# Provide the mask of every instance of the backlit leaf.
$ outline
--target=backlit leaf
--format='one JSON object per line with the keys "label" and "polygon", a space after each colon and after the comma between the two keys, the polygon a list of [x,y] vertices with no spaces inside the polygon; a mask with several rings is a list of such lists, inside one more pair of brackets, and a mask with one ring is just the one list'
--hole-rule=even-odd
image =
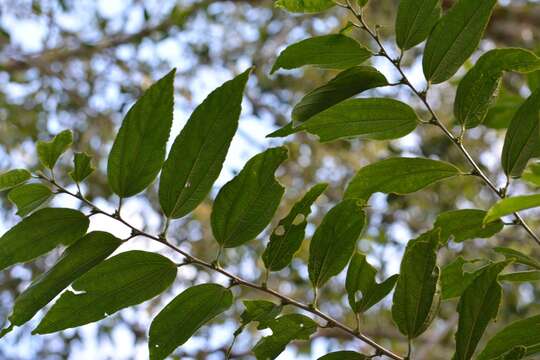
{"label": "backlit leaf", "polygon": [[167,305],[160,312],[154,319],[150,327],[149,336],[149,348],[151,360],[163,360],[178,347],[183,344],[203,325],[228,309],[232,304],[233,297],[230,290],[216,284],[201,284],[189,288],[177,296]]}
{"label": "backlit leaf", "polygon": [[164,164],[159,185],[159,198],[161,206],[165,215],[171,218],[179,218],[189,213],[199,205],[207,195],[220,172],[232,139],[237,129],[239,119],[244,88],[248,79],[251,68],[245,72],[216,89],[197,107],[173,144],[167,159]]}
{"label": "backlit leaf", "polygon": [[173,84],[175,73],[174,69],[150,87],[145,92],[130,109],[124,119],[109,154],[107,169],[108,180],[112,190],[121,197],[130,197],[142,191],[155,179],[163,164],[173,116]]}
{"label": "backlit leaf", "polygon": [[536,194],[534,195],[526,195],[510,197],[505,198],[500,200],[491,207],[488,211],[484,219],[484,223],[488,223],[495,220],[507,215],[510,215],[518,211],[519,211],[540,206],[540,194]]}
{"label": "backlit leaf", "polygon": [[397,46],[401,49],[406,50],[411,48],[425,40],[441,16],[441,7],[440,0],[400,0],[395,26]]}
{"label": "backlit leaf", "polygon": [[53,169],[58,159],[69,147],[72,143],[73,139],[71,130],[64,130],[55,136],[52,140],[48,142],[42,141],[37,141],[37,153],[41,163],[46,167],[50,169]]}
{"label": "backlit leaf", "polygon": [[507,248],[501,247],[494,247],[494,251],[504,256],[507,260],[511,260],[517,263],[529,266],[536,269],[540,270],[540,262],[533,258],[521,252],[514,249]]}
{"label": "backlit leaf", "polygon": [[251,322],[258,322],[259,324],[257,328],[262,329],[269,327],[269,322],[275,319],[280,313],[282,309],[282,305],[277,305],[272,302],[263,300],[244,300],[243,303],[245,307],[244,311],[241,315],[241,321],[244,326]]}
{"label": "backlit leaf", "polygon": [[474,209],[462,209],[458,210],[452,210],[439,214],[433,226],[441,229],[441,239],[442,243],[446,243],[450,238],[455,242],[462,242],[466,240],[478,238],[488,238],[499,232],[503,229],[503,225],[502,221],[498,220],[493,221],[486,224],[483,222],[486,212],[482,210]]}
{"label": "backlit leaf", "polygon": [[85,153],[75,153],[73,163],[74,161],[74,168],[69,174],[73,180],[77,183],[84,181],[95,169],[92,165],[91,157]]}
{"label": "backlit leaf", "polygon": [[291,12],[310,13],[318,12],[326,10],[334,6],[335,4],[333,0],[275,0],[275,6]]}
{"label": "backlit leaf", "polygon": [[24,169],[13,169],[0,174],[0,191],[4,191],[21,184],[25,182],[31,178],[31,173]]}
{"label": "backlit leaf", "polygon": [[521,179],[536,187],[540,187],[540,163],[538,162],[536,163],[531,163],[527,168],[522,175]]}
{"label": "backlit leaf", "polygon": [[26,184],[11,190],[8,194],[8,199],[18,207],[17,215],[23,217],[29,214],[47,201],[52,195],[52,191],[45,185],[33,183],[35,184]]}
{"label": "backlit leaf", "polygon": [[269,223],[278,206],[284,191],[283,187],[275,178],[274,174],[278,167],[287,157],[287,149],[283,147],[276,147],[259,154],[250,159],[239,174],[221,188],[215,200],[211,216],[211,223],[214,236],[220,245],[224,247],[235,247],[255,238]]}

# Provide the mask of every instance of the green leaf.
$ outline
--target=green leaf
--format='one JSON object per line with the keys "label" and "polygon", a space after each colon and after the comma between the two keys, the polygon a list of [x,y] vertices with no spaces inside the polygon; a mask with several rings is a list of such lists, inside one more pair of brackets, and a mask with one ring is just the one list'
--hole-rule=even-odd
{"label": "green leaf", "polygon": [[350,182],[345,193],[345,198],[354,198],[366,200],[374,193],[379,192],[396,194],[401,195],[415,192],[429,185],[442,180],[456,176],[461,174],[460,170],[453,165],[445,162],[422,158],[403,158],[390,158],[369,165],[360,169]]}
{"label": "green leaf", "polygon": [[173,85],[175,73],[175,68],[165,76],[150,87],[145,92],[130,109],[124,119],[109,154],[107,169],[108,180],[112,190],[122,198],[132,196],[144,190],[155,178],[162,167],[165,156],[167,143],[172,123],[174,98],[173,93]]}
{"label": "green leaf", "polygon": [[478,126],[485,118],[493,98],[499,86],[504,71],[511,71],[525,73],[540,69],[540,59],[533,53],[527,50],[516,48],[508,48],[504,49],[494,49],[482,55],[475,65],[465,76],[460,82],[456,94],[456,98],[454,104],[454,114],[456,118],[461,124],[467,128],[472,128]]}
{"label": "green leaf", "polygon": [[513,94],[508,91],[505,91],[503,87],[500,87],[498,96],[494,104],[489,109],[483,122],[483,125],[489,128],[496,129],[507,129],[517,110],[522,105],[524,100],[521,96]]}
{"label": "green leaf", "polygon": [[24,217],[32,212],[48,200],[52,195],[52,191],[45,185],[33,183],[34,184],[26,184],[13,189],[8,194],[8,199],[18,207],[17,215]]}
{"label": "green leaf", "polygon": [[522,180],[523,180],[534,186],[539,187],[540,187],[540,164],[538,161],[537,163],[533,163],[529,165],[525,171],[522,176]]}
{"label": "green leaf", "polygon": [[517,347],[525,347],[525,354],[527,357],[540,353],[540,314],[529,318],[516,321],[507,326],[490,339],[482,351],[477,358],[477,360],[493,360],[506,353]]}
{"label": "green leaf", "polygon": [[425,49],[423,60],[423,69],[427,80],[431,83],[435,84],[443,82],[447,80],[454,75],[461,66],[476,49],[482,37],[491,16],[492,11],[498,0],[459,0],[437,23],[428,38]]}
{"label": "green leaf", "polygon": [[538,155],[540,147],[539,125],[540,119],[540,88],[527,99],[517,111],[511,121],[506,134],[501,159],[501,163],[504,171],[507,176],[516,177],[520,177],[530,159]]}
{"label": "green leaf", "polygon": [[456,343],[456,352],[453,359],[458,360],[467,360],[472,358],[479,341],[490,321],[496,318],[501,300],[502,289],[497,280],[498,275],[508,264],[508,262],[499,262],[487,266],[478,274],[470,285],[464,291],[460,299],[457,310],[459,314],[458,328],[455,335]]}
{"label": "green leaf", "polygon": [[226,82],[211,93],[195,110],[174,143],[163,167],[159,185],[159,200],[164,213],[170,218],[179,218],[189,213],[199,205],[207,195],[220,172],[232,139],[237,129],[239,119],[244,88],[248,79],[251,69],[249,69],[232,80]]}
{"label": "green leaf", "polygon": [[480,272],[482,268],[470,269],[473,271],[468,271],[464,269],[464,265],[471,265],[481,261],[477,259],[473,260],[465,260],[462,256],[458,256],[455,260],[442,268],[440,280],[441,284],[441,290],[442,300],[445,300],[461,296],[464,291],[472,282]]}
{"label": "green leaf", "polygon": [[523,210],[540,206],[540,194],[533,195],[527,195],[517,196],[505,198],[500,200],[491,207],[488,211],[484,219],[485,224],[500,218],[504,216],[510,215],[516,212]]}
{"label": "green leaf", "polygon": [[69,245],[80,238],[85,234],[89,224],[89,219],[80,212],[75,210],[64,208],[45,208],[37,211],[20,222],[3,235],[0,239],[0,271],[15,264],[29,261],[50,251],[60,244]]}
{"label": "green leaf", "polygon": [[150,327],[149,336],[149,348],[151,360],[163,360],[178,347],[183,344],[203,325],[218,315],[226,311],[232,304],[233,296],[230,290],[219,285],[215,284],[201,284],[189,288],[177,296],[167,305],[160,312],[154,319]]}
{"label": "green leaf", "polygon": [[398,47],[403,50],[407,50],[417,45],[426,39],[433,28],[441,16],[441,7],[440,0],[400,0],[395,26],[396,40]]}
{"label": "green leaf", "polygon": [[275,359],[280,353],[284,351],[288,343],[294,340],[309,340],[310,336],[317,331],[317,324],[309,318],[300,314],[288,314],[278,318],[269,323],[269,326],[272,331],[272,335],[264,337],[256,344],[253,350],[257,360],[262,360]]}
{"label": "green leaf", "polygon": [[274,174],[278,167],[287,157],[287,149],[283,147],[276,147],[259,154],[250,159],[239,174],[221,188],[215,200],[211,216],[211,223],[214,236],[220,245],[227,248],[239,246],[254,238],[267,226],[276,210],[284,191],[284,187],[275,179]]}
{"label": "green leaf", "polygon": [[20,295],[16,299],[13,311],[9,318],[12,325],[20,326],[32,318],[39,310],[45,306],[76,279],[104,260],[118,248],[122,242],[121,240],[108,233],[99,231],[95,231],[86,235],[67,248],[54,266],[46,272],[37,277],[27,289]]}
{"label": "green leaf", "polygon": [[271,234],[269,243],[262,256],[265,267],[270,271],[278,271],[284,268],[291,262],[294,255],[300,247],[304,239],[308,216],[311,212],[311,206],[316,200],[325,190],[328,184],[322,183],[314,186],[296,203],[285,218],[281,219],[277,226]]}
{"label": "green leaf", "polygon": [[21,184],[25,182],[31,178],[31,173],[24,169],[13,169],[0,174],[0,191],[7,190]]}
{"label": "green leaf", "polygon": [[417,125],[418,117],[412,108],[397,100],[382,98],[372,98],[368,99],[349,99],[331,107],[315,115],[294,129],[294,132],[305,130],[320,137],[320,141],[325,142],[343,138],[350,138],[354,137],[379,140],[393,139],[402,137],[413,131]]}
{"label": "green leaf", "polygon": [[41,163],[46,167],[52,170],[54,167],[58,159],[69,147],[72,144],[73,140],[72,132],[69,130],[64,130],[55,136],[50,142],[38,141],[37,144],[37,153]]}
{"label": "green leaf", "polygon": [[335,206],[327,212],[318,228],[316,230],[310,243],[308,268],[310,280],[315,288],[320,288],[332,277],[340,273],[347,264],[353,253],[356,246],[356,242],[365,224],[365,214],[361,206],[355,199],[351,200],[345,200]]}
{"label": "green leaf", "polygon": [[527,348],[526,348],[522,346],[518,346],[513,348],[509,351],[497,358],[496,360],[519,360],[524,358],[527,352]]}
{"label": "green leaf", "polygon": [[352,351],[337,351],[339,352],[335,352],[327,354],[317,359],[320,360],[367,360],[371,359],[371,357],[363,354]]}
{"label": "green leaf", "polygon": [[74,161],[74,168],[69,174],[72,179],[77,183],[79,183],[86,179],[95,169],[92,165],[91,157],[85,153],[75,153],[73,163]]}
{"label": "green leaf", "polygon": [[293,128],[293,124],[294,123],[290,122],[288,124],[265,136],[268,138],[270,138],[285,137],[295,133],[295,129]]}
{"label": "green leaf", "polygon": [[440,230],[436,229],[423,234],[416,239],[409,241],[402,259],[399,276],[393,298],[392,311],[392,316],[401,333],[405,335],[410,339],[414,339],[424,332],[433,320],[439,307],[440,299],[440,293],[438,285],[439,275],[439,269],[436,264],[437,250],[440,238]]}
{"label": "green leaf", "polygon": [[243,303],[245,307],[244,311],[241,315],[241,320],[242,326],[246,326],[249,322],[258,322],[259,324],[258,329],[260,330],[268,327],[270,322],[274,320],[280,313],[282,309],[282,305],[277,305],[272,302],[263,300],[244,300]]}
{"label": "green leaf", "polygon": [[368,59],[373,55],[370,51],[351,38],[342,34],[332,34],[305,39],[288,47],[280,53],[271,71],[271,74],[281,68],[286,69],[293,69],[308,65],[312,65],[329,69],[346,69],[362,63]]}
{"label": "green leaf", "polygon": [[502,281],[515,282],[531,282],[540,281],[540,271],[538,270],[532,270],[528,271],[524,271],[501,274],[498,279]]}
{"label": "green leaf", "polygon": [[309,13],[320,12],[328,9],[334,6],[335,4],[333,0],[278,0],[274,3],[276,7],[292,12]]}
{"label": "green leaf", "polygon": [[[351,307],[355,313],[362,313],[366,311],[374,305],[380,302],[383,298],[387,296],[393,288],[398,278],[397,274],[390,277],[380,283],[376,283],[376,277],[377,271],[373,266],[368,263],[365,255],[360,253],[355,253],[350,262],[347,273],[346,282],[346,287],[348,295],[348,300]],[[357,293],[361,292],[361,299],[357,300]]]}
{"label": "green leaf", "polygon": [[514,249],[501,247],[494,247],[494,251],[504,256],[507,260],[511,260],[518,263],[529,266],[536,269],[540,270],[540,262],[533,258],[521,252]]}
{"label": "green leaf", "polygon": [[354,66],[340,73],[326,84],[311,91],[303,97],[301,101],[295,106],[292,112],[293,123],[306,121],[323,110],[327,109],[340,102],[366,90],[388,85],[388,82],[383,74],[382,74],[374,68],[369,66]]}
{"label": "green leaf", "polygon": [[502,221],[498,220],[484,224],[483,222],[486,212],[482,210],[474,209],[462,209],[444,212],[439,214],[435,222],[434,227],[441,229],[441,239],[442,243],[446,243],[450,238],[455,242],[462,242],[466,240],[478,238],[488,238],[499,232],[503,229],[504,225]]}
{"label": "green leaf", "polygon": [[73,291],[69,290],[63,293],[38,325],[32,334],[45,334],[83,325],[100,320],[123,308],[135,305],[152,298],[166,290],[173,282],[177,273],[177,265],[165,257],[156,253],[135,250],[125,252],[108,259],[96,266],[76,280],[72,285]]}

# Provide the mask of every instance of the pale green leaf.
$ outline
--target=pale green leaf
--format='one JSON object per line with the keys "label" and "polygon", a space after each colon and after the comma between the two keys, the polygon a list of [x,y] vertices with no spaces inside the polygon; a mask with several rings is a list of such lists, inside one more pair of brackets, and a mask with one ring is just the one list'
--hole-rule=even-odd
{"label": "pale green leaf", "polygon": [[123,308],[135,305],[152,298],[166,290],[173,282],[177,273],[177,266],[167,258],[158,254],[144,251],[132,250],[115,256],[106,260],[93,268],[77,279],[72,285],[73,291],[69,290],[64,292],[48,312],[33,333],[38,334],[45,334],[83,325],[100,320]]}
{"label": "pale green leaf", "polygon": [[484,219],[485,224],[500,218],[504,216],[510,215],[516,212],[523,210],[540,206],[540,194],[533,195],[526,195],[510,197],[505,198],[500,200],[491,207],[488,211]]}
{"label": "pale green leaf", "polygon": [[278,0],[274,3],[276,7],[292,12],[309,13],[320,12],[328,9],[334,6],[335,2],[332,0]]}
{"label": "pale green leaf", "polygon": [[52,192],[47,186],[40,184],[35,183],[31,184],[26,184],[12,189],[8,194],[8,199],[18,207],[17,215],[23,217],[31,213],[48,200],[52,196]]}
{"label": "pale green leaf", "polygon": [[529,267],[540,270],[540,262],[537,260],[517,250],[509,248],[499,247],[494,247],[494,251],[504,256],[507,260],[511,260],[517,263],[529,266]]}
{"label": "pale green leaf", "polygon": [[109,154],[107,169],[107,174],[110,187],[118,195],[123,198],[132,196],[142,191],[155,179],[163,164],[173,116],[173,84],[175,73],[174,69],[150,87],[144,93],[130,109],[124,119]]}
{"label": "pale green leaf", "polygon": [[540,281],[540,270],[532,270],[528,271],[524,271],[516,272],[502,274],[498,277],[501,281],[516,282],[533,282]]}
{"label": "pale green leaf", "polygon": [[251,70],[249,69],[232,80],[228,81],[214,91],[197,107],[176,139],[164,164],[159,185],[159,200],[164,214],[170,218],[179,218],[189,213],[199,205],[207,195],[220,172],[232,139],[237,129],[244,89]]}
{"label": "pale green leaf", "polygon": [[216,284],[201,284],[189,288],[177,296],[159,312],[152,322],[149,333],[149,348],[151,360],[160,360],[164,359],[178,347],[185,343],[198,329],[213,318],[227,310],[232,304],[233,297],[231,291],[228,289]]}
{"label": "pale green leaf", "polygon": [[417,45],[426,39],[433,28],[441,16],[441,7],[440,0],[400,0],[395,26],[396,38],[396,42],[399,48],[403,50],[407,50]]}
{"label": "pale green leaf", "polygon": [[45,208],[37,211],[28,217],[25,218],[3,235],[0,239],[0,271],[17,263],[27,262],[50,251],[60,244],[65,245],[70,245],[84,235],[89,225],[89,219],[80,212],[75,210],[64,208]]}
{"label": "pale green leaf", "polygon": [[269,223],[278,206],[285,188],[276,180],[274,174],[278,167],[287,157],[287,149],[283,147],[276,147],[259,154],[250,159],[239,174],[221,188],[215,200],[211,216],[211,223],[214,236],[220,245],[224,247],[235,247],[255,238]]}
{"label": "pale green leaf", "polygon": [[488,238],[499,232],[503,229],[504,225],[502,221],[498,220],[484,224],[485,211],[476,209],[462,209],[458,210],[452,210],[439,214],[433,226],[441,229],[441,239],[442,243],[446,243],[450,238],[455,242],[462,242],[466,240],[478,238]]}
{"label": "pale green leaf", "polygon": [[531,163],[524,172],[521,179],[536,187],[540,187],[540,162],[536,162],[538,163]]}
{"label": "pale green leaf", "polygon": [[52,140],[48,142],[42,141],[37,141],[37,153],[41,163],[46,167],[52,170],[54,167],[58,159],[69,147],[72,143],[73,139],[72,132],[69,130],[64,130],[55,136]]}
{"label": "pale green leaf", "polygon": [[75,153],[73,163],[74,161],[74,166],[73,170],[69,172],[70,177],[77,183],[79,183],[86,179],[95,169],[92,165],[91,157],[85,153]]}
{"label": "pale green leaf", "polygon": [[31,178],[31,173],[24,169],[13,169],[0,174],[0,191],[7,190],[16,186],[22,184]]}
{"label": "pale green leaf", "polygon": [[310,280],[315,288],[320,288],[332,277],[340,273],[346,265],[351,257],[356,246],[356,242],[365,224],[365,214],[360,204],[356,200],[352,199],[342,201],[327,212],[320,225],[316,230],[310,243],[308,268]]}

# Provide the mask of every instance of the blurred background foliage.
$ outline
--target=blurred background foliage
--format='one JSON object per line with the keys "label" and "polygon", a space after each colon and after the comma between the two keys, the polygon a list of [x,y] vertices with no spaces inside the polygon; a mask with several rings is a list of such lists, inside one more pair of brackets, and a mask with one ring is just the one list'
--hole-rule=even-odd
{"label": "blurred background foliage", "polygon": [[[174,138],[193,109],[214,87],[253,64],[256,68],[246,93],[240,127],[218,185],[225,183],[254,153],[283,141],[266,139],[265,135],[289,121],[291,107],[303,94],[332,77],[332,72],[313,69],[278,73],[270,78],[269,71],[279,51],[289,44],[312,35],[341,31],[351,19],[341,8],[315,15],[292,15],[274,7],[271,0],[190,1],[156,0],[0,0],[0,171],[23,166],[36,170],[38,165],[34,144],[37,139],[47,139],[65,128],[74,130],[74,149],[91,153],[99,170],[90,177],[83,189],[89,198],[112,209],[117,202],[106,183],[105,169],[108,152],[123,115],[142,91],[171,68],[176,66]],[[286,214],[294,201],[315,182],[326,181],[331,184],[310,218],[309,236],[327,209],[341,197],[344,186],[359,167],[389,156],[420,156],[438,158],[453,162],[468,170],[462,157],[437,128],[425,126],[403,139],[388,142],[340,141],[322,145],[303,133],[285,140],[291,156],[277,175],[288,190],[274,222]],[[97,324],[42,337],[28,335],[36,321],[28,323],[0,341],[0,359],[142,359],[147,357],[146,334],[150,319],[173,294],[194,283],[223,280],[213,274],[186,266],[170,292],[148,303],[121,312]],[[359,243],[359,250],[366,252],[384,277],[397,272],[405,243],[432,225],[438,213],[457,208],[486,208],[495,201],[493,194],[472,176],[441,183],[410,196],[374,195],[369,208],[369,225]],[[493,105],[486,125],[469,131],[464,141],[492,178],[502,185],[505,181],[498,166],[504,129],[512,114],[540,78],[506,75],[497,102]],[[540,4],[536,1],[500,0],[481,47],[466,66],[470,67],[482,52],[493,47],[519,46],[535,50],[540,44]],[[238,300],[235,308],[211,326],[204,327],[196,337],[174,354],[181,359],[222,359],[243,306]],[[173,223],[171,233],[176,243],[209,261],[214,258],[217,249],[209,229],[210,199],[189,216]],[[511,246],[540,259],[540,252],[521,230],[510,226],[495,237],[453,244],[440,252],[439,263],[444,265],[461,253],[467,258],[496,256],[489,250],[496,245]],[[417,359],[449,359],[453,351],[453,335],[456,326],[455,299],[442,304],[438,318],[417,342]],[[58,258],[58,251],[24,266],[18,266],[0,273],[0,320],[6,320],[15,296]],[[498,322],[487,330],[490,334],[511,320],[540,312],[540,293],[537,284],[505,285],[505,297]],[[403,353],[407,343],[392,325],[388,299],[361,318],[362,331],[380,343]],[[307,303],[311,300],[305,260],[308,240],[289,268],[271,275],[269,286]],[[329,329],[319,332],[311,342],[295,343],[281,358],[314,358],[332,349],[363,349],[363,345]],[[261,257],[269,233],[243,247],[226,251],[223,264],[244,278],[260,281]],[[146,195],[130,199],[125,206],[126,217],[157,232],[161,225],[155,188]],[[389,48],[394,49],[393,26],[398,0],[373,0],[366,10],[368,22],[377,26]],[[343,273],[328,284],[321,295],[321,309],[353,325],[354,319],[346,304]],[[452,84],[435,87],[429,99],[448,126],[453,123],[451,112],[456,83],[464,73],[463,68]],[[422,85],[421,61],[422,45],[408,52],[403,62],[414,83]],[[261,335],[252,327],[239,338],[232,357],[250,359],[249,350]],[[416,107],[425,118],[419,103],[405,88],[393,87],[371,91],[379,96],[399,98]],[[18,220],[15,210],[1,194],[0,230],[4,232]],[[71,166],[71,154],[62,158],[60,181],[69,185],[68,171]],[[374,58],[374,62],[390,79],[400,80],[383,59]],[[102,219],[93,220],[93,227],[121,234],[125,229],[112,228]],[[511,194],[535,191],[524,182],[516,181],[511,188]],[[52,203],[56,206],[82,206],[58,195]],[[236,289],[239,298],[262,297],[249,289]],[[367,45],[374,45],[362,34],[348,29],[350,35]],[[531,211],[526,218],[540,232],[537,213]],[[135,244],[142,248],[149,246],[142,238]],[[445,9],[454,1],[444,0]],[[164,247],[154,249],[166,254]]]}

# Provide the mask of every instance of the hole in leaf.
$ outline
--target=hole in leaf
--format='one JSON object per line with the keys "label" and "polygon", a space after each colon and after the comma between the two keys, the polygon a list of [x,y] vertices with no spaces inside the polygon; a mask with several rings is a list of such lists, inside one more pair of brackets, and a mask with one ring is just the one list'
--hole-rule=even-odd
{"label": "hole in leaf", "polygon": [[306,218],[304,214],[298,214],[294,219],[292,223],[292,224],[296,226],[301,224],[301,223],[305,221],[305,217]]}
{"label": "hole in leaf", "polygon": [[284,226],[281,225],[279,226],[275,229],[274,234],[278,236],[283,236],[285,234],[285,230]]}

